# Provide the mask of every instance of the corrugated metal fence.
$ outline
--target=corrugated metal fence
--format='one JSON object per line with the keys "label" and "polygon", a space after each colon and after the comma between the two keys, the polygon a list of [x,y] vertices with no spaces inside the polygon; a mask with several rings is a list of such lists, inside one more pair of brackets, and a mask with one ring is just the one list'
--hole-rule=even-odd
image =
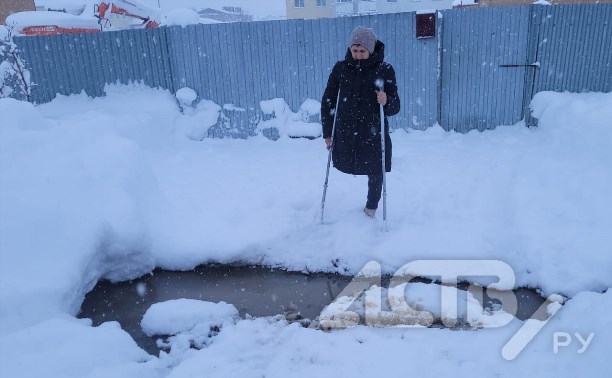
{"label": "corrugated metal fence", "polygon": [[485,130],[504,124],[513,124],[528,116],[527,105],[534,94],[541,90],[568,91],[612,91],[612,4],[597,5],[531,6],[444,10],[437,13],[437,34],[435,38],[419,39],[415,37],[415,12],[310,20],[298,20],[164,27],[151,30],[137,30],[88,34],[17,38],[32,72],[32,79],[37,85],[33,92],[34,101],[41,103],[49,101],[57,94],[71,94],[83,91],[92,96],[102,96],[105,83],[142,81],[147,85],[175,91],[186,86],[193,88],[201,98],[210,99],[221,105],[231,104],[246,111],[224,110],[232,126],[212,128],[211,135],[244,137],[253,134],[257,122],[264,117],[259,107],[259,101],[283,97],[295,112],[307,98],[319,100],[334,62],[344,58],[349,32],[358,25],[372,27],[386,46],[386,61],[395,66],[402,103],[402,111],[390,120],[393,127],[423,129],[437,122],[446,129],[464,132],[474,129]]}

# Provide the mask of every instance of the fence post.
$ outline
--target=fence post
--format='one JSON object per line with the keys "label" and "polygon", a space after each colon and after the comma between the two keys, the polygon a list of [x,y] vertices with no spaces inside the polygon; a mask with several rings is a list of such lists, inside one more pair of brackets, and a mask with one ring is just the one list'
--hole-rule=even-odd
{"label": "fence post", "polygon": [[534,5],[529,5],[528,36],[528,41],[526,59],[526,69],[523,94],[523,118],[527,127],[537,126],[537,119],[531,116],[530,103],[534,95],[536,74],[537,75],[538,66],[529,66],[530,64],[538,62],[538,50],[540,42],[540,32],[542,13],[542,6]]}
{"label": "fence post", "polygon": [[[437,50],[437,67],[436,90],[436,121],[439,125],[443,127],[442,122],[442,86],[443,64],[442,66],[443,58],[443,48],[444,44],[443,35],[443,28],[444,18],[440,10],[436,10],[436,34],[438,43]],[[447,131],[449,129],[443,128]]]}

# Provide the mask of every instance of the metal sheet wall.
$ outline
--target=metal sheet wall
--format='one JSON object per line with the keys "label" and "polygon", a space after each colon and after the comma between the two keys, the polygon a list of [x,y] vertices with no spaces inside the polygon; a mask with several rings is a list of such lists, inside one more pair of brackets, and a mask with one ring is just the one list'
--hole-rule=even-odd
{"label": "metal sheet wall", "polygon": [[413,127],[424,128],[436,122],[437,116],[436,87],[438,50],[436,39],[418,40],[414,38],[415,18],[413,13],[381,15],[327,19],[278,21],[258,23],[240,23],[213,25],[197,25],[168,28],[169,43],[171,47],[176,87],[188,86],[196,90],[202,98],[210,99],[221,105],[230,103],[245,111],[225,110],[226,115],[231,121],[231,125],[220,125],[212,130],[213,135],[231,134],[235,136],[251,135],[258,120],[264,117],[259,108],[259,101],[283,97],[293,111],[297,111],[306,99],[320,100],[330,72],[336,61],[343,59],[346,52],[348,38],[353,28],[360,25],[373,28],[379,37],[386,45],[386,60],[395,67],[403,106],[401,113],[392,118],[392,127]]}
{"label": "metal sheet wall", "polygon": [[473,129],[483,130],[493,128],[498,125],[507,125],[516,123],[523,118],[523,93],[528,35],[529,7],[492,7],[473,9],[456,9],[442,12],[443,16],[441,98],[441,108],[440,123],[446,130],[452,129],[463,132]]}
{"label": "metal sheet wall", "polygon": [[[34,102],[40,103],[52,100],[58,94],[86,93],[92,96],[103,96],[104,84],[137,82],[174,91],[185,86],[195,89],[201,97],[226,106],[220,123],[211,130],[211,136],[245,137],[253,134],[257,121],[270,117],[261,113],[259,102],[283,97],[295,112],[308,97],[319,101],[333,64],[345,56],[350,31],[358,25],[372,27],[386,46],[386,60],[395,67],[402,104],[402,111],[390,120],[391,127],[424,129],[438,122],[446,129],[464,132],[474,129],[483,130],[504,124],[514,124],[528,114],[528,105],[532,95],[542,90],[612,91],[612,55],[611,3],[598,5],[531,6],[444,10],[438,13],[437,38],[415,39],[415,12],[328,19],[298,20],[164,27],[156,29],[39,37],[20,37],[17,41],[32,72]],[[539,69],[528,65],[535,62],[539,63]]]}
{"label": "metal sheet wall", "polygon": [[172,83],[172,75],[164,28],[144,30],[129,30],[105,33],[89,33],[17,38],[17,42],[32,73],[32,80],[35,84],[32,93],[33,100],[38,103],[50,102],[57,94],[69,95],[84,91],[91,96],[103,96],[105,83],[117,83],[142,82],[146,85],[174,90]]}
{"label": "metal sheet wall", "polygon": [[540,66],[535,75],[535,93],[542,91],[560,91],[583,92],[591,91],[606,92],[612,91],[612,4],[585,4],[559,7],[541,6],[534,7],[532,17],[539,26],[538,37],[539,42],[536,54]]}
{"label": "metal sheet wall", "polygon": [[251,135],[258,121],[271,116],[262,114],[258,102],[283,97],[295,112],[307,98],[319,101],[334,63],[344,58],[351,29],[359,25],[372,27],[386,46],[386,60],[395,67],[403,110],[390,120],[393,128],[413,127],[424,129],[437,121],[437,79],[438,39],[415,40],[415,13],[401,13],[330,19],[298,20],[165,27],[151,30],[137,30],[88,34],[17,38],[32,71],[32,79],[37,85],[33,93],[34,101],[40,103],[52,100],[56,94],[71,94],[83,91],[92,96],[103,96],[104,84],[138,82],[175,91],[185,86],[195,89],[201,98],[209,99],[221,105],[232,104],[243,111],[226,106],[224,122],[212,129],[212,136],[229,135],[243,137]]}

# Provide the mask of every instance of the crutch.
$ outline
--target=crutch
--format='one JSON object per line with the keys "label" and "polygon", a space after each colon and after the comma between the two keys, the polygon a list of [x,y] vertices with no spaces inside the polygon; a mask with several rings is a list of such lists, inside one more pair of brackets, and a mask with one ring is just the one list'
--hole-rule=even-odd
{"label": "crutch", "polygon": [[340,88],[338,92],[335,110],[334,109],[334,114],[330,145],[328,155],[326,174],[323,191],[321,206],[321,212],[320,223],[323,224],[324,210],[326,195],[328,184],[328,180],[332,155],[332,151],[334,146],[334,141],[336,122],[336,118],[337,116],[340,97]]}
{"label": "crutch", "polygon": [[[386,217],[386,198],[387,194],[386,189],[386,149],[385,140],[386,132],[385,134],[384,112],[383,105],[379,103],[380,107],[380,111],[381,133],[380,131],[381,139],[382,166],[383,184],[383,218],[382,231],[388,231]],[[384,91],[384,82],[380,79],[376,81],[376,85],[378,86],[380,91]]]}

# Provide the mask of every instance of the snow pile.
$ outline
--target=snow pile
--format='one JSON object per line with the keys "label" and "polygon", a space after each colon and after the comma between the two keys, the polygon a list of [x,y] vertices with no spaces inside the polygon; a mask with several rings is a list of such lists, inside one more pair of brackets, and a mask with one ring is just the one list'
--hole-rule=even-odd
{"label": "snow pile", "polygon": [[147,311],[143,317],[141,324],[143,330],[148,336],[159,335],[174,335],[182,332],[193,331],[195,327],[203,330],[207,334],[213,326],[221,326],[224,322],[234,320],[238,315],[237,309],[232,305],[223,302],[215,303],[196,300],[184,299],[177,299],[153,304]]}
{"label": "snow pile", "polygon": [[193,353],[192,348],[199,349],[205,348],[214,342],[214,338],[224,327],[232,325],[238,320],[238,311],[234,306],[223,302],[216,303],[186,299],[178,299],[154,304],[146,311],[141,323],[142,330],[149,336],[160,335],[169,337],[157,340],[157,346],[163,350],[160,354],[160,364],[176,366]]}
{"label": "snow pile", "polygon": [[[387,176],[389,233],[380,233],[380,222],[362,216],[368,180],[331,171],[326,206],[326,225],[317,224],[327,153],[322,140],[282,138],[274,142],[260,136],[244,140],[200,138],[221,118],[220,111],[234,111],[204,100],[181,113],[176,97],[166,91],[135,85],[106,87],[106,97],[60,96],[50,103],[38,106],[0,98],[0,363],[10,376],[105,376],[180,377],[204,371],[213,375],[329,375],[331,371],[364,376],[394,371],[407,353],[419,357],[410,363],[415,372],[447,375],[460,367],[478,376],[519,375],[602,376],[606,373],[612,294],[583,293],[611,288],[612,200],[612,148],[612,94],[539,93],[531,103],[540,127],[528,129],[519,124],[487,132],[447,133],[437,126],[424,131],[395,131],[393,137],[393,172]],[[513,269],[517,286],[541,287],[543,294],[560,293],[571,297],[517,360],[510,364],[501,357],[501,348],[524,323],[515,319],[507,325],[467,333],[427,329],[372,329],[359,326],[339,332],[324,333],[270,319],[227,322],[209,346],[196,352],[178,348],[174,358],[149,358],[114,324],[93,328],[70,317],[77,313],[84,294],[103,276],[115,281],[133,278],[156,268],[189,269],[203,262],[266,264],[296,270],[356,273],[369,261],[378,261],[384,273],[393,273],[408,262],[418,260],[501,260]],[[275,117],[259,127],[275,127],[285,136],[304,134],[291,131],[292,122],[320,134],[320,124],[300,124],[318,109],[311,101],[294,114],[282,99],[263,103],[262,109]],[[444,310],[419,299],[435,295],[410,284],[406,301],[443,317]],[[574,341],[555,355],[551,344],[556,332],[567,332]],[[581,354],[575,332],[585,337],[594,332],[591,346]],[[499,325],[506,320],[499,317],[486,325]]]}
{"label": "snow pile", "polygon": [[[221,10],[222,6],[238,6],[242,8],[246,14],[252,14],[257,20],[264,20],[269,18],[276,19],[285,19],[286,13],[285,4],[285,0],[260,0],[258,1],[248,0],[162,0],[158,1],[154,0],[138,0],[140,4],[153,8],[161,6],[161,10],[164,15],[172,12],[177,9],[183,9],[198,10],[208,8],[213,8]],[[70,12],[82,9],[83,4],[88,4],[99,2],[99,0],[35,0],[36,6],[41,6],[47,9],[51,9],[58,10],[65,9]],[[129,0],[131,3],[135,0]]]}
{"label": "snow pile", "polygon": [[183,8],[178,8],[170,11],[163,16],[163,20],[162,25],[167,26],[178,25],[184,27],[188,25],[200,23],[201,19],[199,14],[195,10],[191,9]]}
{"label": "snow pile", "polygon": [[183,109],[185,116],[176,120],[175,125],[175,130],[190,139],[196,141],[201,141],[209,135],[209,129],[217,124],[221,115],[221,107],[212,101],[208,100],[200,100],[195,107],[183,107]]}
{"label": "snow pile", "polygon": [[16,31],[20,31],[25,28],[33,26],[55,26],[65,28],[99,29],[100,29],[99,21],[96,17],[83,15],[78,16],[62,12],[26,11],[12,14],[7,17],[6,22],[6,26],[14,26]]}
{"label": "snow pile", "polygon": [[442,286],[434,284],[414,283],[406,283],[388,289],[387,298],[391,309],[411,309],[428,312],[437,320],[447,326],[453,326],[460,322],[466,322],[473,327],[501,327],[513,321],[514,315],[505,311],[501,308],[487,308],[477,299],[471,291],[463,291],[451,286]]}
{"label": "snow pile", "polygon": [[197,92],[189,87],[183,87],[177,91],[175,95],[181,110],[187,116],[177,119],[175,125],[175,129],[190,139],[200,141],[209,135],[210,128],[216,125],[222,115],[221,111],[221,107],[212,101],[203,99],[194,106],[194,102],[197,98]]}
{"label": "snow pile", "polygon": [[203,17],[192,8],[175,8],[164,13],[163,18],[162,26],[171,26],[176,25],[180,26],[185,27],[189,25],[200,24],[217,24],[223,22],[211,18]]}
{"label": "snow pile", "polygon": [[[294,324],[288,326],[283,322],[273,322],[268,319],[245,320],[224,328],[209,347],[193,353],[172,370],[168,377],[179,378],[206,371],[208,376],[219,377],[230,375],[249,376],[283,377],[288,375],[327,377],[343,376],[366,377],[392,375],[408,370],[415,376],[454,376],[460,371],[461,376],[484,377],[546,376],[571,377],[577,373],[600,378],[608,376],[608,348],[612,335],[612,321],[604,314],[612,309],[612,293],[602,294],[584,293],[575,297],[557,314],[515,360],[506,361],[499,351],[524,323],[515,320],[505,327],[470,331],[455,331],[431,328],[387,328],[379,329],[360,326],[340,331],[324,332],[302,328]],[[572,342],[555,353],[553,345],[556,332],[564,332],[570,335]],[[581,348],[576,333],[585,339],[595,331],[592,341],[585,351],[578,353]]]}
{"label": "snow pile", "polygon": [[[228,112],[243,112],[247,110],[231,104],[225,104],[221,106],[209,100],[202,99],[194,107],[194,102],[197,98],[197,94],[192,88],[184,87],[177,91],[176,98],[182,111],[186,117],[179,118],[176,122],[176,129],[190,139],[200,141],[211,135],[211,128],[215,126],[221,127],[228,136],[237,130],[231,123],[231,119],[227,116]],[[317,122],[320,112],[320,104],[317,100],[308,99],[303,103],[297,113],[292,112],[287,103],[282,99],[275,99],[267,101],[262,101],[260,105],[263,113],[274,116],[268,120],[260,121],[255,131],[275,140],[280,136],[316,138],[321,135],[321,124]]]}
{"label": "snow pile", "polygon": [[[108,87],[103,112],[98,111],[99,104],[85,96],[59,97],[47,113],[28,103],[7,99],[0,100],[0,113],[5,121],[0,128],[0,246],[0,288],[0,319],[8,316],[17,322],[26,324],[44,319],[54,314],[67,312],[76,313],[85,291],[90,289],[101,276],[120,279],[139,276],[151,270],[155,264],[148,252],[148,222],[156,219],[155,214],[163,210],[164,199],[159,196],[158,183],[144,150],[157,151],[159,146],[166,143],[177,110],[169,93],[136,87],[129,89]],[[10,322],[0,321],[0,329],[15,327]],[[56,117],[64,117],[71,113],[68,123],[58,121]]]}
{"label": "snow pile", "polygon": [[[37,11],[49,11],[64,12],[75,15],[81,15],[79,14],[88,15],[94,15],[93,10],[94,4],[98,4],[99,0],[77,0],[79,1],[71,0],[35,0],[35,4],[37,8]],[[88,11],[91,10],[91,13],[83,13]]]}
{"label": "snow pile", "polygon": [[89,319],[81,320],[66,316],[62,316],[41,322],[35,326],[0,337],[0,349],[3,377],[100,377],[109,376],[154,377],[159,375],[155,371],[159,365],[155,359],[139,348],[131,337],[115,322],[108,322],[93,328]]}
{"label": "snow pile", "polygon": [[183,87],[178,90],[175,94],[177,100],[182,107],[191,107],[193,103],[197,98],[197,93],[192,89],[188,87]]}
{"label": "snow pile", "polygon": [[280,137],[286,136],[293,137],[306,137],[315,138],[320,136],[322,132],[321,124],[316,122],[311,122],[312,118],[317,118],[320,113],[320,103],[315,100],[307,99],[300,107],[297,113],[292,112],[289,106],[284,99],[280,98],[264,101],[260,101],[260,107],[264,114],[273,115],[271,119],[262,121],[257,125],[257,130],[260,131],[271,129],[275,129]]}
{"label": "snow pile", "polygon": [[47,119],[30,103],[10,98],[5,98],[0,101],[0,114],[2,114],[2,119],[10,120],[10,122],[3,123],[0,127],[0,137],[7,136],[16,131],[40,131],[48,129],[56,123],[52,120]]}
{"label": "snow pile", "polygon": [[[509,323],[514,319],[514,315],[505,311],[501,308],[487,308],[470,292],[451,287],[434,284],[414,283],[404,283],[387,289],[374,285],[364,292],[357,292],[352,295],[337,298],[323,310],[319,319],[321,329],[340,329],[357,326],[363,318],[368,326],[378,327],[401,326],[430,326],[436,321],[452,328],[459,323],[466,323],[473,327],[501,327]],[[361,311],[355,311],[356,306]]]}

